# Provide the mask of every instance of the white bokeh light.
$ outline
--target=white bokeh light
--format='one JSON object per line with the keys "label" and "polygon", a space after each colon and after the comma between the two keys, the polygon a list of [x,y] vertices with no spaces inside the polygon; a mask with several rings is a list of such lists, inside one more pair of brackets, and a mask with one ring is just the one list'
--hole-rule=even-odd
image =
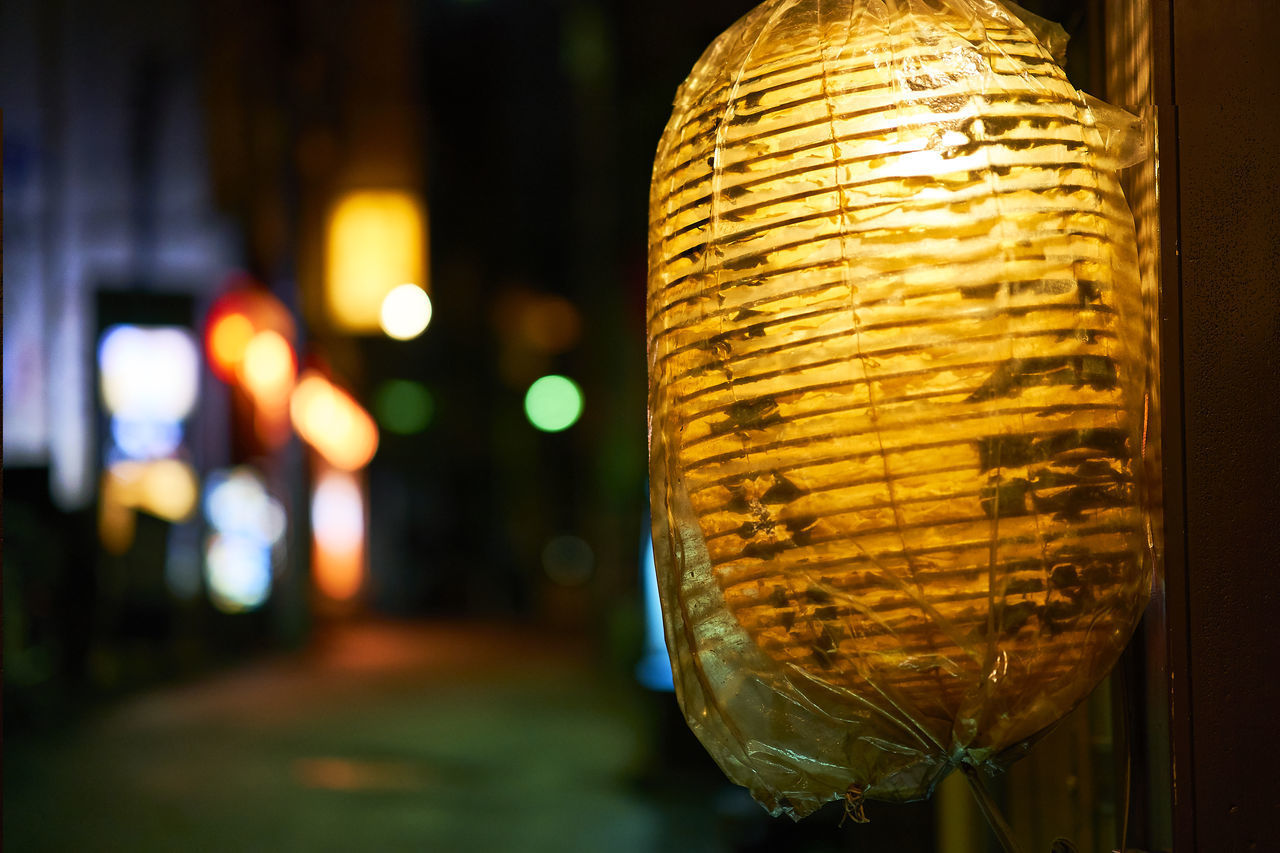
{"label": "white bokeh light", "polygon": [[311,509],[313,532],[318,545],[330,551],[344,553],[360,548],[364,539],[364,506],[362,493],[355,478],[344,472],[331,471],[321,477],[314,490]]}
{"label": "white bokeh light", "polygon": [[209,539],[206,554],[206,577],[211,600],[218,609],[230,613],[241,612],[258,608],[268,597],[271,584],[271,564],[270,549],[252,538],[234,534],[216,534]]}
{"label": "white bokeh light", "polygon": [[403,284],[388,292],[382,303],[380,316],[382,329],[388,336],[398,340],[407,340],[417,337],[427,328],[432,316],[432,304],[430,298],[422,288],[414,284]]}
{"label": "white bokeh light", "polygon": [[210,475],[205,495],[205,516],[212,527],[221,533],[242,535],[252,539],[265,547],[272,547],[282,538],[286,528],[286,514],[280,502],[268,492],[260,476],[250,468],[242,467],[226,472],[217,472]]}
{"label": "white bokeh light", "polygon": [[101,338],[98,352],[101,380],[101,394],[107,411],[120,418],[133,421],[178,422],[187,417],[194,408],[198,396],[199,354],[197,343],[190,332],[178,327],[146,327],[130,325],[117,325],[109,328]]}

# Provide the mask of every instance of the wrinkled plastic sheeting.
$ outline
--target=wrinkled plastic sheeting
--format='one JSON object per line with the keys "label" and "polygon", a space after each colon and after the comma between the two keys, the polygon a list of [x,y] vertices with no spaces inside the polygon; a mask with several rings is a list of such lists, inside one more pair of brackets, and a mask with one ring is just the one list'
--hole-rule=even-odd
{"label": "wrinkled plastic sheeting", "polygon": [[651,200],[649,322],[651,496],[656,560],[679,701],[691,726],[726,773],[772,812],[803,816],[833,798],[919,799],[960,762],[995,770],[1081,701],[1115,663],[1145,604],[1150,574],[1140,487],[1147,354],[1133,225],[1114,172],[1143,156],[1143,128],[1133,116],[1074,90],[1059,67],[1066,36],[1060,27],[995,0],[768,0],[734,25],[707,50],[681,89],[656,159]]}

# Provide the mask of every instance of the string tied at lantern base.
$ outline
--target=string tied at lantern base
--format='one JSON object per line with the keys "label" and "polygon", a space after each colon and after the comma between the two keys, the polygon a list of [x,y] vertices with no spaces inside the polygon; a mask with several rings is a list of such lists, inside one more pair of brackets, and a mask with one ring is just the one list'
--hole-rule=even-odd
{"label": "string tied at lantern base", "polygon": [[838,826],[842,828],[846,821],[851,820],[857,824],[865,824],[871,822],[865,812],[864,790],[856,784],[850,786],[844,795],[845,803],[845,811]]}

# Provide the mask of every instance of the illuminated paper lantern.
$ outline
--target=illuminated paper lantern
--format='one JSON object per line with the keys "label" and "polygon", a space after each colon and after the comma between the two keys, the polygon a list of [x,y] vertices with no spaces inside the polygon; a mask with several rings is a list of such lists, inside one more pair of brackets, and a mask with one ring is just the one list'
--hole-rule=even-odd
{"label": "illuminated paper lantern", "polygon": [[1150,574],[1139,493],[1146,358],[1133,224],[1114,173],[1135,157],[1136,120],[1073,89],[1051,54],[1066,42],[1061,29],[993,0],[768,0],[710,46],[680,91],[656,158],[652,185],[648,311],[654,536],[668,642],[685,717],[724,770],[775,813],[806,814],[831,798],[915,800],[959,764],[989,769],[1079,703],[1114,664],[1144,606]]}

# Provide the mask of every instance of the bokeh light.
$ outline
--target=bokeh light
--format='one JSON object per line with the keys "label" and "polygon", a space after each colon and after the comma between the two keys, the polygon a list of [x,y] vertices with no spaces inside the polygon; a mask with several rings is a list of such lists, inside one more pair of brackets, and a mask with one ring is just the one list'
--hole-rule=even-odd
{"label": "bokeh light", "polygon": [[287,524],[285,510],[279,501],[269,493],[261,476],[247,465],[227,471],[215,472],[209,476],[205,489],[204,514],[211,527],[222,533],[235,534],[255,540],[265,547],[272,547],[283,538]]}
{"label": "bokeh light", "polygon": [[118,418],[111,418],[110,429],[113,444],[118,451],[128,458],[143,460],[168,456],[178,449],[183,439],[183,430],[180,423],[172,421],[135,420]]}
{"label": "bokeh light", "polygon": [[269,595],[272,578],[273,550],[282,540],[287,526],[286,513],[280,502],[269,493],[262,475],[249,466],[241,466],[230,470],[213,472],[208,478],[204,498],[204,515],[214,533],[208,541],[205,559],[206,578],[212,603],[224,612],[235,613],[253,609],[261,605]]}
{"label": "bokeh light", "polygon": [[565,534],[553,537],[545,545],[542,554],[542,564],[547,575],[553,582],[565,586],[576,586],[586,583],[592,576],[595,566],[595,558],[593,550],[587,542],[578,536]]}
{"label": "bokeh light", "polygon": [[563,297],[551,295],[545,295],[526,302],[520,324],[520,331],[525,342],[532,348],[549,353],[559,353],[569,350],[578,342],[581,332],[581,318],[579,312],[571,302]]}
{"label": "bokeh light", "polygon": [[179,522],[190,518],[197,506],[199,488],[197,474],[190,464],[174,459],[159,459],[146,463],[141,477],[139,498],[136,505],[141,510],[168,521]]}
{"label": "bokeh light", "polygon": [[434,414],[434,401],[428,389],[420,383],[408,380],[394,379],[383,382],[374,392],[373,405],[375,417],[385,430],[402,435],[409,435],[421,432],[428,427]]}
{"label": "bokeh light", "polygon": [[643,596],[645,630],[642,656],[636,667],[636,675],[639,682],[650,690],[665,691],[674,691],[674,677],[666,645],[652,540],[647,524],[642,540],[640,567]]}
{"label": "bokeh light", "polygon": [[406,192],[381,190],[362,190],[347,193],[338,200],[329,217],[326,244],[325,277],[325,309],[329,319],[339,330],[356,333],[373,333],[380,329],[384,299],[392,289],[406,283],[425,286],[426,254],[426,233],[425,210],[415,195]]}
{"label": "bokeh light", "polygon": [[337,468],[349,471],[361,468],[370,461],[376,452],[378,444],[377,428],[371,416],[346,392],[332,383],[317,371],[306,371],[293,392],[290,405],[290,417],[299,436],[311,446],[330,464]]}
{"label": "bokeh light", "polygon": [[104,500],[108,494],[110,499],[124,506],[145,512],[167,521],[178,522],[188,519],[195,511],[198,498],[198,476],[190,464],[176,459],[155,459],[146,461],[121,461],[109,466],[104,481]]}
{"label": "bokeh light", "polygon": [[100,485],[98,523],[100,540],[106,552],[119,555],[127,552],[132,546],[136,529],[136,513],[140,511],[172,523],[182,522],[190,518],[196,509],[199,489],[198,475],[190,464],[177,459],[154,459],[150,460],[122,460],[111,463],[103,473]]}
{"label": "bokeh light", "polygon": [[549,375],[540,378],[531,385],[526,394],[524,404],[526,415],[534,427],[545,432],[556,432],[564,430],[576,423],[583,410],[583,397],[578,385],[566,377],[558,375]]}
{"label": "bokeh light", "polygon": [[211,323],[208,335],[208,353],[212,367],[221,378],[228,379],[234,376],[255,333],[252,321],[244,313],[234,312],[218,318]]}
{"label": "bokeh light", "polygon": [[363,491],[355,476],[349,472],[326,470],[318,476],[311,502],[311,518],[313,534],[313,573],[316,586],[325,597],[339,601],[349,600],[359,591],[363,577],[365,533],[365,508]]}
{"label": "bokeh light", "polygon": [[288,397],[296,376],[296,362],[292,347],[282,334],[272,329],[266,329],[256,333],[245,348],[240,369],[240,376],[246,388],[257,402],[273,407],[282,404]]}
{"label": "bokeh light", "polygon": [[205,321],[205,348],[211,370],[221,380],[230,383],[239,380],[248,346],[259,333],[269,330],[277,333],[290,343],[296,338],[295,322],[290,312],[278,298],[244,274],[238,274],[231,279],[231,288],[222,294],[210,308]]}
{"label": "bokeh light", "polygon": [[104,472],[100,482],[98,513],[98,532],[101,545],[108,554],[122,555],[131,548],[135,538],[137,525],[136,510],[128,500],[117,483],[117,479],[108,472]]}
{"label": "bokeh light", "polygon": [[432,317],[432,304],[430,298],[422,288],[414,284],[402,284],[388,292],[382,303],[380,313],[380,325],[385,334],[394,339],[401,340],[410,340],[420,335],[427,327]]}
{"label": "bokeh light", "polygon": [[571,301],[561,296],[538,291],[527,285],[515,283],[503,287],[492,300],[491,320],[498,338],[497,360],[500,379],[509,387],[524,389],[534,380],[550,371],[552,356],[571,350],[580,342],[583,324],[579,310]]}
{"label": "bokeh light", "polygon": [[211,601],[218,609],[228,613],[238,613],[254,609],[262,605],[269,595],[271,586],[271,565],[270,550],[251,538],[235,534],[216,533],[209,538],[205,556],[206,580]]}
{"label": "bokeh light", "polygon": [[132,325],[116,325],[107,329],[100,340],[98,352],[102,398],[106,410],[114,416],[133,421],[178,422],[187,417],[194,408],[198,394],[199,355],[194,337],[188,330],[178,327],[148,327]]}
{"label": "bokeh light", "polygon": [[511,285],[499,292],[492,305],[492,320],[501,339],[507,344],[517,346],[522,350],[551,354],[564,352],[574,347],[581,337],[582,319],[579,310],[571,301],[562,296],[537,291],[522,285]]}

